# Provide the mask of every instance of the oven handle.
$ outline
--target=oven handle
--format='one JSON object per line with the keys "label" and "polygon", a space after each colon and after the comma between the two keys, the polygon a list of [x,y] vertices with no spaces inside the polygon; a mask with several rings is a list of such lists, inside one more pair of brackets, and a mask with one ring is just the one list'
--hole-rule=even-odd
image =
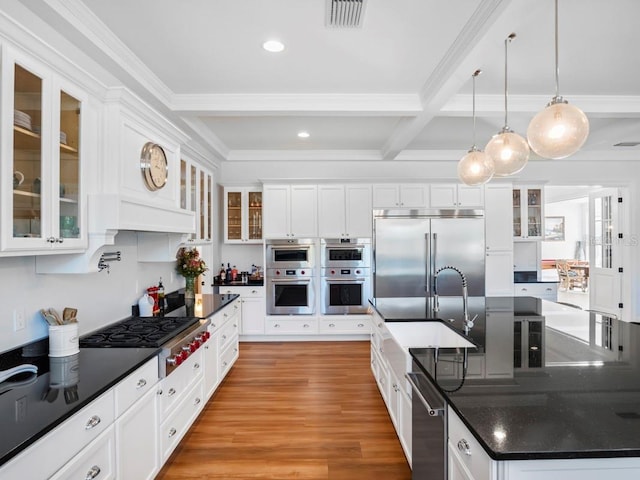
{"label": "oven handle", "polygon": [[326,282],[339,283],[339,282],[346,283],[365,283],[367,280],[367,278],[360,277],[356,278],[347,279],[341,278],[337,278],[323,277],[323,278]]}
{"label": "oven handle", "polygon": [[310,278],[303,278],[289,279],[283,278],[281,279],[271,279],[272,284],[273,283],[309,283],[313,280]]}

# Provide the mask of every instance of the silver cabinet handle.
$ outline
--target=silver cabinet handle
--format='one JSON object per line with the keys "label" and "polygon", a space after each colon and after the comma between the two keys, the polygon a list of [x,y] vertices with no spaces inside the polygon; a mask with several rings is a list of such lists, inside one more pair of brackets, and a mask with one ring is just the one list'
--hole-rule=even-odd
{"label": "silver cabinet handle", "polygon": [[335,327],[335,324],[331,323],[330,325],[329,323],[329,327]]}
{"label": "silver cabinet handle", "polygon": [[199,404],[201,401],[202,400],[198,397],[197,396],[194,402],[194,406]]}
{"label": "silver cabinet handle", "polygon": [[168,396],[173,396],[176,392],[177,391],[173,388],[170,388],[168,391]]}
{"label": "silver cabinet handle", "polygon": [[101,473],[101,469],[96,465],[93,465],[88,471],[85,477],[85,480],[90,480],[94,479]]}
{"label": "silver cabinet handle", "polygon": [[255,294],[258,292],[256,290],[251,290],[253,291],[250,293]]}
{"label": "silver cabinet handle", "polygon": [[144,387],[145,385],[146,387],[147,381],[144,379],[140,379],[137,383],[136,388],[139,389]]}
{"label": "silver cabinet handle", "polygon": [[472,452],[469,444],[467,440],[463,438],[463,439],[459,440],[457,444],[458,450],[468,456],[471,456]]}
{"label": "silver cabinet handle", "polygon": [[309,328],[309,324],[305,324],[304,323],[303,328]]}
{"label": "silver cabinet handle", "polygon": [[168,437],[170,438],[174,436],[177,432],[178,431],[174,428],[171,428],[169,431]]}
{"label": "silver cabinet handle", "polygon": [[65,241],[61,238],[56,238],[56,243],[62,243]]}
{"label": "silver cabinet handle", "polygon": [[364,327],[364,324],[360,323],[356,326],[358,326],[360,328]]}
{"label": "silver cabinet handle", "polygon": [[222,340],[226,340],[227,336],[226,335],[222,335]]}
{"label": "silver cabinet handle", "polygon": [[199,363],[195,363],[193,367],[194,369],[198,369],[200,368],[200,364]]}
{"label": "silver cabinet handle", "polygon": [[281,326],[278,324],[274,324],[274,328],[278,328]]}
{"label": "silver cabinet handle", "polygon": [[223,363],[223,367],[226,367],[228,363],[225,361]]}
{"label": "silver cabinet handle", "polygon": [[100,417],[96,415],[93,415],[88,421],[85,426],[85,429],[88,430],[95,428],[101,421]]}
{"label": "silver cabinet handle", "polygon": [[161,395],[163,394],[163,390],[161,389],[160,388],[157,392],[157,395]]}

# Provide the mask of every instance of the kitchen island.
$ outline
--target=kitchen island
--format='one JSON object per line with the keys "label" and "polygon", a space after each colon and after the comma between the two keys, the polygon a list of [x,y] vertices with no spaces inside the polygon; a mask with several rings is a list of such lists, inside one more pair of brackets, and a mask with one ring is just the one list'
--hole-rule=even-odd
{"label": "kitchen island", "polygon": [[[479,315],[467,338],[475,345],[467,349],[427,348],[408,348],[416,371],[422,372],[446,400],[449,408],[449,431],[464,429],[466,440],[480,447],[470,454],[449,436],[449,472],[450,478],[594,478],[602,478],[605,471],[617,478],[640,478],[640,434],[637,426],[640,414],[640,326],[532,297],[495,297],[477,301],[469,310],[484,310],[484,315]],[[424,300],[408,299],[381,299],[376,306],[377,312],[394,331],[391,322],[425,320]],[[452,307],[443,323],[463,334],[460,312]],[[479,473],[473,472],[471,456],[487,456]],[[461,305],[460,299],[450,298],[451,303]],[[463,367],[466,353],[468,369]]]}

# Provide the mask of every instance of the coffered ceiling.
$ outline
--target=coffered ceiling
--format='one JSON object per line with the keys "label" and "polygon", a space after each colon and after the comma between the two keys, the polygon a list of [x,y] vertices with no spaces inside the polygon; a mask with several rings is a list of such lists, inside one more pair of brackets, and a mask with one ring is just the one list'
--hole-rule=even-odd
{"label": "coffered ceiling", "polygon": [[[267,160],[457,160],[473,145],[471,75],[478,67],[484,72],[476,81],[477,143],[480,148],[504,125],[504,40],[512,31],[518,35],[509,48],[509,126],[524,136],[529,120],[554,96],[554,0],[365,0],[361,27],[332,27],[326,25],[326,0],[43,0],[26,5],[143,99],[174,114],[181,127],[213,153],[217,161]],[[639,159],[640,146],[613,147],[618,142],[640,142],[640,27],[640,3],[636,0],[559,0],[559,24],[560,94],[586,112],[590,120],[591,134],[584,148],[573,157],[579,160]],[[261,48],[263,42],[276,37],[286,45],[282,53],[270,53]],[[309,139],[297,138],[298,131],[309,131]]]}

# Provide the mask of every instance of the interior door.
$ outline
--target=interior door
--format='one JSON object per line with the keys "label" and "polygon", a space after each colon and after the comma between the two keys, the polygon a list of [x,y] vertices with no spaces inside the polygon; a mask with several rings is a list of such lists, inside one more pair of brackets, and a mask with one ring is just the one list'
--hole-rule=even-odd
{"label": "interior door", "polygon": [[590,309],[599,312],[621,317],[622,293],[622,284],[623,274],[619,269],[623,267],[622,255],[624,238],[618,236],[622,234],[620,222],[623,203],[619,202],[620,194],[617,188],[609,188],[590,193],[589,200],[589,292]]}

